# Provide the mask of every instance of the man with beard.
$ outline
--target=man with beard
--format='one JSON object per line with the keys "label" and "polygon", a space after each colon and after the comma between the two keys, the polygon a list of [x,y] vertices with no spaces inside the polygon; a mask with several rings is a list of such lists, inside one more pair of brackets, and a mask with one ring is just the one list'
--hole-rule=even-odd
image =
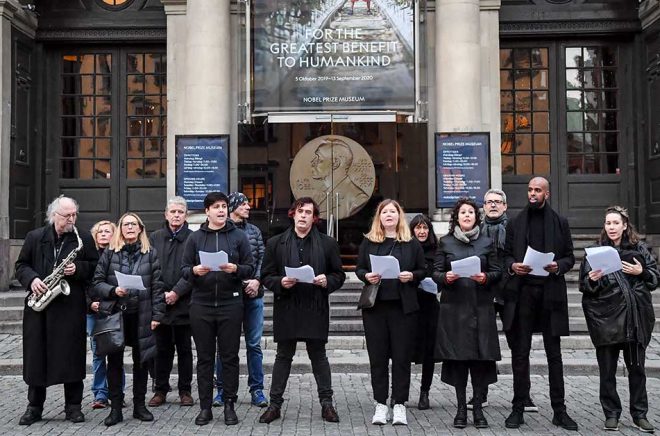
{"label": "man with beard", "polygon": [[[503,324],[512,352],[513,385],[514,389],[513,410],[505,422],[506,428],[518,428],[523,422],[524,402],[529,396],[530,387],[529,358],[533,332],[542,332],[548,367],[551,405],[554,411],[553,424],[568,430],[578,430],[577,424],[566,412],[560,337],[569,335],[567,292],[564,274],[571,270],[575,262],[572,240],[568,221],[553,210],[548,202],[550,194],[549,183],[544,177],[533,177],[528,184],[528,204],[518,215],[507,223],[504,253],[504,269],[510,276],[505,291],[505,306]],[[523,262],[528,246],[542,253],[554,252],[554,260],[543,268],[550,274],[546,276],[531,275],[532,268]]]}
{"label": "man with beard", "polygon": [[[261,273],[262,282],[266,288],[274,293],[273,318],[274,339],[277,344],[277,351],[273,369],[270,394],[270,405],[260,418],[260,422],[269,423],[280,418],[283,396],[289,376],[292,361],[298,341],[304,341],[312,367],[322,408],[322,418],[329,422],[338,422],[339,418],[333,404],[333,393],[331,383],[331,373],[325,347],[328,339],[329,319],[329,308],[328,295],[343,285],[345,278],[336,241],[326,235],[321,234],[315,226],[319,219],[320,212],[317,204],[310,197],[302,197],[295,201],[288,213],[295,224],[283,233],[271,238],[268,242]],[[314,271],[313,283],[302,283],[286,275],[285,267],[297,268],[305,265],[311,266]]]}
{"label": "man with beard", "polygon": [[[74,260],[66,263],[63,270],[64,277],[70,288],[70,294],[56,296],[43,311],[37,311],[27,306],[27,298],[23,318],[23,377],[28,387],[28,407],[20,419],[19,425],[30,425],[41,420],[48,385],[64,384],[65,407],[65,419],[75,423],[84,422],[81,406],[86,366],[86,285],[92,277],[99,256],[91,234],[79,228],[79,236],[83,243]],[[47,207],[47,226],[30,231],[27,235],[16,263],[16,277],[23,287],[33,294],[40,296],[50,290],[43,280],[53,272],[79,245],[74,229],[78,212],[78,204],[72,199],[61,195]]]}

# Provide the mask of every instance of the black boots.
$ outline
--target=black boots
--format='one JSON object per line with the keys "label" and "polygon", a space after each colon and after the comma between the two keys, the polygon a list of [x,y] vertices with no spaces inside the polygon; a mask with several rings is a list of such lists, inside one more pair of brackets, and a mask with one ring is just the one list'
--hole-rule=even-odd
{"label": "black boots", "polygon": [[37,407],[28,406],[26,410],[19,420],[19,425],[30,425],[42,419],[42,409]]}
{"label": "black boots", "polygon": [[104,423],[107,426],[113,426],[123,421],[123,416],[121,408],[117,408],[113,406],[109,415],[105,418]]}
{"label": "black boots", "polygon": [[457,405],[457,412],[452,425],[456,428],[465,428],[467,425],[467,404],[465,387],[461,388],[456,387]]}
{"label": "black boots", "polygon": [[422,391],[424,390],[420,391],[420,395],[418,403],[418,409],[421,410],[425,410],[430,409],[429,398],[429,391]]}
{"label": "black boots", "polygon": [[134,405],[133,417],[139,420],[144,421],[154,421],[154,416],[145,406],[144,402],[135,402]]}
{"label": "black boots", "polygon": [[484,396],[481,394],[474,394],[473,411],[473,422],[475,427],[479,429],[488,428],[488,423],[483,413],[483,407],[482,405],[484,401]]}
{"label": "black boots", "polygon": [[65,405],[65,419],[73,423],[81,423],[85,421],[85,417],[81,410],[81,405]]}
{"label": "black boots", "polygon": [[200,426],[207,425],[213,418],[212,412],[211,409],[201,409],[198,415],[195,420],[195,424]]}
{"label": "black boots", "polygon": [[235,412],[234,407],[234,400],[229,399],[225,399],[224,410],[224,420],[226,425],[234,425],[238,424],[238,418]]}

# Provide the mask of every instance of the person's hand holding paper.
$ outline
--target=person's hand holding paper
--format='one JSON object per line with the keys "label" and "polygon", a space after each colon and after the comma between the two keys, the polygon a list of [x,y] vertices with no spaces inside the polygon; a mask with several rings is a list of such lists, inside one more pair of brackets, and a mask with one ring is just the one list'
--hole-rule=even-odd
{"label": "person's hand holding paper", "polygon": [[601,271],[601,276],[609,274],[618,271],[622,269],[622,263],[618,253],[612,246],[602,246],[600,247],[591,247],[585,248],[586,258],[589,264],[594,272]]}
{"label": "person's hand holding paper", "polygon": [[394,257],[389,255],[387,256],[378,256],[369,254],[373,274],[374,273],[379,274],[381,279],[399,279],[400,272],[400,266],[398,260]]}
{"label": "person's hand holding paper", "polygon": [[285,271],[286,277],[296,279],[297,282],[306,283],[314,283],[315,273],[313,269],[310,265],[306,265],[297,268],[285,266]]}
{"label": "person's hand holding paper", "polygon": [[212,271],[220,271],[222,266],[229,263],[227,253],[222,250],[218,252],[211,252],[199,251],[200,264],[207,267]]}
{"label": "person's hand holding paper", "polygon": [[528,273],[537,276],[548,276],[550,272],[555,272],[559,269],[555,261],[554,263],[554,252],[544,253],[540,252],[528,246],[528,247],[523,260],[522,266],[529,269]]}

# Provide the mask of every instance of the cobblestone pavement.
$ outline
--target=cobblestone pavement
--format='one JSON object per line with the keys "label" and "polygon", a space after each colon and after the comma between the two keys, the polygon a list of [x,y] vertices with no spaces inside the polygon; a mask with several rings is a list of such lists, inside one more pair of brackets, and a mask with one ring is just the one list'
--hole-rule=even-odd
{"label": "cobblestone pavement", "polygon": [[[336,406],[342,422],[336,424],[324,423],[320,416],[320,407],[316,398],[316,386],[312,374],[291,374],[283,408],[283,418],[269,425],[257,423],[262,409],[251,406],[249,394],[245,390],[246,378],[241,376],[241,390],[236,410],[240,421],[237,426],[228,427],[223,424],[222,408],[213,408],[215,419],[208,426],[198,427],[193,423],[199,406],[184,408],[173,402],[151,409],[156,418],[154,422],[142,423],[132,418],[131,377],[127,377],[127,396],[128,408],[124,411],[125,421],[108,429],[101,423],[109,410],[91,410],[90,405],[92,399],[87,378],[83,406],[87,421],[82,424],[72,424],[64,420],[62,386],[49,388],[43,420],[29,427],[18,426],[18,420],[26,405],[26,387],[20,376],[0,376],[0,411],[0,435],[73,435],[110,434],[133,435],[154,434],[165,435],[176,434],[277,435],[346,435],[461,434],[479,435],[524,434],[544,435],[573,434],[592,435],[606,433],[602,430],[603,418],[598,399],[598,378],[594,376],[566,376],[566,394],[568,411],[579,424],[579,432],[566,432],[552,424],[546,376],[532,376],[532,397],[540,409],[540,413],[525,413],[525,423],[520,430],[505,430],[504,419],[509,414],[512,380],[510,376],[501,376],[497,384],[491,386],[489,397],[490,406],[484,409],[490,424],[490,429],[478,430],[471,426],[459,431],[451,426],[455,410],[455,398],[452,388],[441,383],[437,374],[431,389],[431,410],[419,411],[416,407],[420,378],[417,374],[413,376],[408,412],[409,426],[375,426],[370,424],[373,408],[369,374],[333,374]],[[619,435],[641,434],[633,426],[627,410],[627,378],[618,378],[619,389],[624,406]],[[660,424],[660,414],[652,407],[660,403],[660,379],[648,378],[650,411],[648,416],[652,423]],[[178,401],[175,391],[167,397],[171,401]],[[269,386],[270,376],[265,383]]]}

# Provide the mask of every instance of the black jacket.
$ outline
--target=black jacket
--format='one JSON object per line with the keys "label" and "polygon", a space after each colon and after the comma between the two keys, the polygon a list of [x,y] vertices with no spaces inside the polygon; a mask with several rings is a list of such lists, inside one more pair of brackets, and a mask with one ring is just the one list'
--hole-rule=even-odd
{"label": "black jacket", "polygon": [[327,341],[329,325],[329,310],[328,295],[341,287],[345,280],[345,274],[342,268],[338,245],[335,240],[313,228],[308,237],[318,240],[319,246],[314,248],[321,257],[320,265],[312,266],[316,275],[325,274],[327,278],[327,288],[305,283],[299,283],[288,289],[281,287],[281,281],[285,274],[285,266],[300,267],[291,260],[290,249],[290,244],[296,244],[293,228],[269,239],[266,249],[262,271],[262,283],[274,294],[273,311],[273,332],[275,341],[298,340],[314,339]]}
{"label": "black jacket", "polygon": [[[392,250],[391,255],[399,261],[400,271],[408,271],[413,273],[413,280],[406,283],[402,283],[397,279],[383,280],[380,286],[395,286],[398,290],[401,301],[404,314],[408,314],[419,310],[419,305],[417,295],[417,288],[419,284],[426,276],[426,264],[422,247],[417,240],[414,238],[407,242],[397,242]],[[359,251],[356,272],[357,277],[366,284],[369,283],[364,276],[372,270],[369,255],[389,255],[381,249],[383,244],[374,242],[364,238],[360,246]]]}
{"label": "black jacket", "polygon": [[[254,271],[253,278],[259,280],[261,279],[261,269],[265,252],[265,245],[263,241],[262,233],[258,227],[244,220],[238,222],[234,222],[235,226],[246,233],[249,242],[254,263]],[[265,288],[261,284],[258,294],[255,298],[263,298]],[[248,295],[244,293],[244,299],[249,299]]]}
{"label": "black jacket", "polygon": [[[424,359],[427,355],[433,356],[434,352],[439,311],[439,307],[438,296],[425,291],[418,287],[417,292],[418,301],[420,308],[417,319],[418,319],[415,348],[412,361],[419,364],[424,363]],[[434,266],[436,252],[437,248],[429,243],[422,245],[424,256],[426,263],[426,273],[425,278],[431,278]]]}
{"label": "black jacket", "polygon": [[[44,311],[38,312],[25,306],[23,317],[23,379],[29,386],[49,386],[57,384],[82,381],[85,377],[86,339],[85,329],[86,321],[86,289],[96,266],[98,255],[91,234],[79,228],[79,234],[84,245],[75,258],[76,271],[73,275],[64,277],[70,287],[70,294],[57,296]],[[53,226],[48,225],[31,231],[27,234],[15,265],[17,279],[29,294],[32,281],[36,278],[45,279],[53,270],[56,238]],[[78,244],[74,233],[68,233],[63,236],[61,249],[57,258],[58,265]]]}
{"label": "black jacket", "polygon": [[606,275],[596,282],[591,281],[587,274],[592,270],[586,258],[582,263],[580,270],[580,284],[579,289],[583,293],[582,304],[591,339],[595,346],[601,346],[628,343],[638,343],[645,347],[649,344],[655,321],[651,292],[657,288],[660,278],[660,273],[656,262],[644,243],[640,242],[632,249],[643,258],[643,272],[638,276],[625,274],[621,271]]}
{"label": "black jacket", "polygon": [[188,228],[188,224],[186,221],[174,237],[166,220],[162,228],[150,234],[149,239],[152,246],[156,251],[161,267],[161,277],[164,292],[174,291],[178,295],[178,299],[174,305],[166,305],[166,311],[162,323],[170,325],[182,325],[189,324],[189,315],[190,293],[191,284],[183,278],[181,267],[186,240],[193,232]]}
{"label": "black jacket", "polygon": [[157,321],[162,322],[165,312],[165,305],[163,293],[163,285],[161,281],[161,270],[158,258],[153,249],[146,253],[140,253],[138,244],[138,250],[135,254],[127,252],[128,246],[124,246],[118,253],[110,248],[105,250],[94,272],[92,298],[97,301],[108,302],[116,301],[119,305],[124,303],[128,297],[118,297],[114,291],[118,285],[116,272],[141,276],[143,284],[146,290],[138,291],[138,338],[141,363],[147,362],[156,355],[156,342],[151,329],[151,321]]}
{"label": "black jacket", "polygon": [[[572,269],[575,263],[572,239],[568,222],[565,217],[558,215],[547,202],[544,208],[545,251],[555,253],[554,261],[558,264],[558,272],[542,278],[541,282],[544,289],[544,310],[550,312],[550,333],[555,336],[569,336],[568,308],[567,289],[564,275]],[[528,205],[514,218],[507,222],[503,274],[509,274],[504,293],[505,306],[502,314],[503,328],[506,331],[510,330],[516,313],[521,288],[525,280],[519,276],[511,274],[511,267],[513,263],[523,261],[528,245]]]}
{"label": "black jacket", "polygon": [[[495,313],[493,302],[494,288],[501,276],[501,268],[489,237],[481,233],[476,240],[465,243],[457,239],[452,235],[446,235],[440,239],[437,251],[433,275],[433,279],[441,290],[435,353],[435,358],[441,360],[486,360],[495,361],[501,359]],[[482,285],[469,278],[462,277],[448,285],[445,280],[446,273],[452,270],[450,262],[463,259],[471,256],[478,256],[481,262],[481,271],[487,274],[487,282]]]}
{"label": "black jacket", "polygon": [[[231,304],[242,304],[242,280],[251,278],[254,270],[254,263],[246,234],[235,227],[233,222],[228,220],[222,229],[216,231],[209,229],[207,222],[189,236],[185,247],[182,267],[183,277],[192,284],[191,294],[191,304],[216,307]],[[193,267],[200,264],[199,251],[212,252],[218,252],[222,250],[228,254],[228,261],[237,265],[237,271],[233,273],[228,273],[221,271],[212,271],[203,276],[194,275],[192,271]]]}

